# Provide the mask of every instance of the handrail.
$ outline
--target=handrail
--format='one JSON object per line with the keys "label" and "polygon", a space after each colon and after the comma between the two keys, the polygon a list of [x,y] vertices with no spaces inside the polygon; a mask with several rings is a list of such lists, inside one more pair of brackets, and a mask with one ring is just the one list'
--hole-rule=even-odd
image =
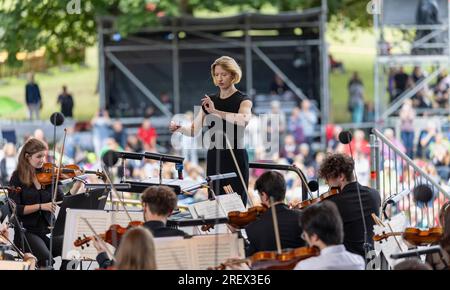
{"label": "handrail", "polygon": [[444,189],[436,181],[429,177],[427,173],[426,173],[411,160],[406,154],[401,151],[391,142],[378,130],[373,128],[372,132],[386,144],[396,153],[403,158],[403,159],[407,164],[411,166],[418,172],[429,182],[434,186],[439,189],[439,191],[443,193],[448,197],[450,198],[450,194]]}

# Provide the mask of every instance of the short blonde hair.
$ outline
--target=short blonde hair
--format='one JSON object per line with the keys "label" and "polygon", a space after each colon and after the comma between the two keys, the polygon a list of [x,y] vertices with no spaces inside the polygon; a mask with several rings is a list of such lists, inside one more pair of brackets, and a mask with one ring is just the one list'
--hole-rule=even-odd
{"label": "short blonde hair", "polygon": [[215,67],[219,65],[225,70],[233,75],[233,78],[232,83],[235,84],[239,83],[241,79],[242,75],[242,70],[234,59],[228,56],[222,56],[214,61],[214,62],[211,66],[211,75],[213,79],[214,84],[217,85],[214,75],[214,73]]}

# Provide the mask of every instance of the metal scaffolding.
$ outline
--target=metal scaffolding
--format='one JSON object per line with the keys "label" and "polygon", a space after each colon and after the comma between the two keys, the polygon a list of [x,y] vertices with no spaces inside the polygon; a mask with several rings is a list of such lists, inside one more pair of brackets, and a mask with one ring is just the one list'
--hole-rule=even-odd
{"label": "metal scaffolding", "polygon": [[[181,112],[181,100],[185,101],[189,97],[182,88],[182,76],[180,72],[180,54],[187,50],[193,50],[220,55],[229,55],[230,49],[244,68],[245,78],[245,91],[250,96],[254,96],[255,82],[255,72],[254,64],[256,60],[265,64],[273,74],[278,74],[299,99],[312,98],[316,99],[318,106],[313,105],[313,109],[320,115],[322,124],[327,124],[329,113],[328,64],[328,54],[325,39],[327,12],[327,0],[322,0],[322,6],[299,12],[282,13],[275,15],[267,15],[252,13],[247,13],[230,17],[215,19],[204,19],[184,16],[180,18],[164,19],[160,26],[146,28],[117,42],[109,41],[115,33],[115,19],[111,17],[103,17],[98,20],[100,83],[99,87],[100,95],[100,108],[108,108],[108,97],[111,93],[109,86],[110,68],[113,67],[124,75],[129,83],[133,84],[146,99],[168,117]],[[150,51],[164,51],[171,52],[171,75],[173,102],[173,112],[169,111],[156,96],[157,95],[148,82],[142,81],[117,55],[121,53],[137,53]],[[289,48],[314,47],[318,50],[318,58],[313,57],[308,61],[318,64],[319,70],[317,79],[320,75],[320,85],[311,77],[309,81],[318,87],[318,94],[313,97],[300,88],[298,80],[288,75],[264,49]],[[280,31],[279,37],[265,38],[257,31]],[[165,34],[170,34],[170,39],[146,38],[150,34],[158,35]],[[243,37],[228,37],[222,32],[240,32]],[[302,31],[306,31],[314,37],[302,36]],[[285,35],[280,32],[290,30],[291,35]],[[291,33],[296,30],[301,33]],[[324,137],[324,128],[321,133]]]}
{"label": "metal scaffolding", "polygon": [[[392,0],[386,1],[378,0],[376,5],[380,5],[379,13],[373,13],[374,29],[376,40],[376,53],[374,69],[374,87],[375,123],[379,127],[401,107],[405,100],[412,98],[417,92],[434,80],[443,70],[447,69],[450,62],[450,52],[448,39],[450,39],[450,2],[442,0],[437,1],[441,16],[441,24],[420,24],[410,21],[418,15],[412,13],[424,2],[417,0]],[[401,65],[429,66],[434,68],[433,72],[421,81],[417,82],[415,86],[407,89],[392,102],[387,101],[387,94],[388,72],[390,68]],[[396,31],[400,36],[387,40],[387,31]],[[435,109],[435,113],[439,113],[443,110]],[[416,39],[411,39],[414,34]]]}

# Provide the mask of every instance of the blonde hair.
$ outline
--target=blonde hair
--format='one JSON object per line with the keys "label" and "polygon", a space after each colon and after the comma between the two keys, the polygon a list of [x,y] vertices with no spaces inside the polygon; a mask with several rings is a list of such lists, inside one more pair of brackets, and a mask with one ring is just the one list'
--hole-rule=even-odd
{"label": "blonde hair", "polygon": [[35,169],[29,162],[28,157],[39,152],[48,150],[47,145],[43,142],[37,139],[32,137],[26,141],[22,148],[18,158],[18,163],[17,170],[18,176],[20,181],[28,187],[32,185],[33,181],[33,177],[35,174]]}
{"label": "blonde hair", "polygon": [[117,265],[116,266],[118,270],[156,270],[155,248],[153,235],[149,230],[142,227],[136,227],[128,230],[121,240],[116,256]]}
{"label": "blonde hair", "polygon": [[232,74],[233,78],[232,83],[235,84],[239,83],[241,79],[242,75],[242,70],[234,59],[228,56],[222,56],[214,61],[214,62],[211,66],[211,75],[213,79],[214,84],[217,85],[217,83],[214,74],[215,67],[219,65],[220,66],[225,70],[230,73]]}

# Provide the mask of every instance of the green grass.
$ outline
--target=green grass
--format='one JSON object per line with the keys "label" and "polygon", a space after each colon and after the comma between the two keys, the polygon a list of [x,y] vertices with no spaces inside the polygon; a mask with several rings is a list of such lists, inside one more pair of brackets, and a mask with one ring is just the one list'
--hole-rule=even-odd
{"label": "green grass", "polygon": [[373,82],[373,74],[375,51],[375,38],[370,32],[357,32],[351,33],[343,31],[340,37],[343,37],[343,44],[328,37],[328,41],[330,45],[329,50],[335,59],[343,62],[346,70],[345,75],[338,72],[330,73],[330,96],[331,100],[330,115],[330,120],[337,123],[350,122],[351,117],[347,109],[348,96],[347,85],[349,79],[354,71],[358,71],[365,87],[365,101],[373,101],[373,93],[374,89]]}
{"label": "green grass", "polygon": [[[78,120],[89,120],[99,108],[99,95],[95,93],[98,79],[97,60],[97,48],[88,48],[86,66],[73,65],[68,67],[69,70],[62,70],[58,68],[52,68],[46,73],[36,73],[35,80],[39,86],[41,91],[43,106],[41,113],[41,118],[46,119],[54,112],[60,110],[60,107],[56,102],[61,89],[62,85],[67,85],[69,92],[74,96],[74,118]],[[14,102],[23,106],[15,111],[7,113],[3,113],[3,108],[0,112],[0,118],[17,120],[26,119],[28,116],[27,108],[25,104],[25,95],[26,76],[19,78],[10,78],[5,80],[6,84],[0,85],[0,95],[6,97]]]}
{"label": "green grass", "polygon": [[24,106],[23,105],[7,97],[1,96],[0,97],[0,117],[7,114],[12,113],[22,108]]}
{"label": "green grass", "polygon": [[[373,100],[373,64],[375,52],[374,47],[375,40],[372,34],[367,32],[354,32],[342,31],[339,36],[343,42],[338,42],[328,34],[329,50],[337,60],[343,61],[347,72],[343,75],[337,72],[330,74],[330,95],[331,99],[330,120],[337,123],[350,122],[350,116],[347,110],[347,83],[353,71],[358,71],[365,85],[366,100]],[[89,120],[99,108],[99,96],[95,93],[98,76],[98,64],[97,47],[87,49],[87,67],[71,66],[71,71],[62,71],[57,68],[49,69],[49,74],[41,73],[36,74],[36,80],[40,87],[43,100],[43,109],[41,113],[41,118],[46,119],[55,111],[59,111],[59,106],[55,103],[64,83],[75,99],[74,116],[76,120]],[[18,120],[27,118],[28,114],[25,104],[24,89],[26,82],[25,78],[11,78],[6,80],[8,84],[0,86],[0,95],[6,97],[14,102],[23,105],[14,111],[5,110],[0,102],[0,118],[14,119]]]}

